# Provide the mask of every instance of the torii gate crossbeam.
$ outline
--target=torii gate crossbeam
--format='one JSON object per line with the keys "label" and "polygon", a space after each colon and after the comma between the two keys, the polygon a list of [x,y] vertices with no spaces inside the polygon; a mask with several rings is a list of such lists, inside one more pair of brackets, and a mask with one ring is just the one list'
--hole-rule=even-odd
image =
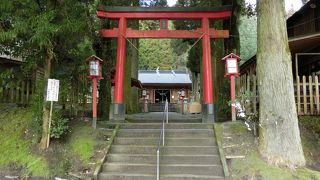
{"label": "torii gate crossbeam", "polygon": [[[126,38],[185,38],[202,38],[202,44],[203,78],[204,82],[203,93],[203,122],[214,122],[214,103],[212,89],[211,49],[210,38],[229,38],[229,30],[224,30],[210,29],[209,22],[211,20],[224,20],[230,18],[231,14],[231,6],[224,6],[217,8],[162,8],[156,7],[152,8],[132,7],[100,7],[97,13],[98,18],[107,19],[118,20],[119,24],[118,28],[110,29],[103,29],[99,32],[102,38],[117,38],[117,55],[115,81],[113,112],[113,116],[114,120],[124,121],[125,111],[123,97],[124,68],[126,45]],[[197,20],[201,21],[201,28],[193,31],[183,30],[168,30],[168,20]],[[160,20],[160,30],[134,30],[127,27],[127,20]]]}

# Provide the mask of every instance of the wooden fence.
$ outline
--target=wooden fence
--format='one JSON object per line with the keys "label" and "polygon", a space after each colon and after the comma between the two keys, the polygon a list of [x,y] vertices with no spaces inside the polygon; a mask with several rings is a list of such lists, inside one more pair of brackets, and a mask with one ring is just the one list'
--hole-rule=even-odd
{"label": "wooden fence", "polygon": [[21,81],[15,80],[11,80],[9,81],[4,81],[0,82],[0,103],[13,103],[25,105],[30,103],[34,90],[34,83],[30,80],[25,80]]}
{"label": "wooden fence", "polygon": [[[298,115],[320,115],[320,94],[319,90],[320,90],[319,76],[304,76],[296,78],[294,85],[295,99],[296,100],[297,110]],[[257,83],[257,79],[256,75],[251,74],[244,74],[238,78],[237,83],[237,90],[238,94],[244,94],[248,91],[250,96],[248,98],[250,102],[247,106],[250,107],[245,110],[249,111],[246,113],[254,113],[258,112],[259,105],[258,90]]]}
{"label": "wooden fence", "polygon": [[320,113],[319,92],[319,85],[320,85],[318,76],[311,76],[305,77],[307,76],[302,76],[302,79],[301,77],[297,77],[296,83],[294,84],[295,90],[295,94],[297,106],[297,110],[299,115],[319,115]]}
{"label": "wooden fence", "polygon": [[257,79],[256,75],[253,75],[243,74],[238,79],[236,87],[237,87],[237,96],[241,95],[246,94],[247,97],[244,98],[246,98],[248,102],[246,102],[246,113],[248,114],[252,114],[252,113],[256,114],[258,111],[259,104],[258,101],[258,96]]}

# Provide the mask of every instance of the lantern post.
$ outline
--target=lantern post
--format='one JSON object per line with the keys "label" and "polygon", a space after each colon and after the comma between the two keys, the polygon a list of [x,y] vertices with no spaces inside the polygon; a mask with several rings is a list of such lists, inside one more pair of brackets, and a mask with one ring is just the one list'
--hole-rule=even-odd
{"label": "lantern post", "polygon": [[92,127],[95,128],[96,128],[97,118],[97,85],[99,80],[103,79],[102,74],[102,66],[103,60],[94,55],[91,55],[87,60],[87,62],[89,66],[89,74],[88,78],[92,80]]}
{"label": "lantern post", "polygon": [[180,92],[181,108],[181,111],[183,115],[184,113],[184,103],[185,91],[183,88]]}
{"label": "lantern post", "polygon": [[232,53],[222,59],[225,63],[225,77],[229,76],[230,77],[230,81],[231,99],[231,107],[232,117],[232,121],[236,121],[235,101],[235,77],[238,77],[239,75],[239,65],[240,57]]}
{"label": "lantern post", "polygon": [[147,90],[143,90],[142,93],[144,104],[144,109],[143,110],[145,113],[148,112],[148,100],[149,96],[148,98],[149,95],[147,95]]}

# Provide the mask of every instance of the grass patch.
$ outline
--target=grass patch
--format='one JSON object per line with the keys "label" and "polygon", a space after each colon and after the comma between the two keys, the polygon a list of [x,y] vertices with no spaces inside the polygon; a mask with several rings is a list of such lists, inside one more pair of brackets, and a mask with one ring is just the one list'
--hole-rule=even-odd
{"label": "grass patch", "polygon": [[[32,111],[28,108],[27,109],[13,108],[12,110],[6,111],[2,111],[0,114],[0,140],[1,144],[0,149],[0,167],[4,168],[9,167],[13,169],[20,169],[25,176],[29,175],[41,177],[49,177],[49,170],[47,162],[45,158],[41,156],[31,153],[31,146],[35,145],[32,142],[34,137],[30,131],[33,118],[32,117]],[[4,105],[1,105],[0,108],[3,109]]]}
{"label": "grass patch", "polygon": [[221,123],[216,123],[214,124],[214,128],[215,134],[218,136],[216,137],[217,143],[221,144],[222,142],[222,130]]}
{"label": "grass patch", "polygon": [[307,164],[307,166],[311,168],[316,170],[320,170],[320,118],[316,116],[300,116],[299,119],[300,132],[305,156]]}
{"label": "grass patch", "polygon": [[[258,152],[258,147],[251,142],[252,146],[250,151],[246,155],[245,159],[232,159],[229,163],[229,167],[232,173],[232,179],[254,179],[277,180],[292,180],[296,179],[303,180],[320,180],[320,172],[304,168],[297,169],[294,171],[287,168],[281,168],[270,165],[263,160]],[[236,133],[236,136],[233,136],[235,142],[241,141],[242,143],[241,136],[245,137],[251,132],[245,132],[241,130],[246,128],[240,123],[224,123],[223,126],[227,127],[223,129],[223,131],[228,130],[228,134]],[[247,139],[247,143],[252,140]],[[241,151],[241,146],[237,151]],[[242,149],[248,148],[243,146]],[[304,137],[304,135],[301,136]]]}
{"label": "grass patch", "polygon": [[320,117],[318,116],[303,116],[299,117],[299,125],[302,126],[310,131],[311,131],[319,137],[320,135]]}
{"label": "grass patch", "polygon": [[242,134],[247,132],[247,129],[241,122],[237,121],[235,122],[228,122],[228,128],[229,128],[231,133],[234,134]]}
{"label": "grass patch", "polygon": [[71,147],[72,152],[80,158],[83,163],[88,163],[90,158],[94,155],[94,147],[96,144],[96,139],[95,141],[96,133],[93,129],[92,127],[88,126],[75,125],[74,129],[76,129],[76,131],[73,131],[71,137],[72,138],[68,140]]}
{"label": "grass patch", "polygon": [[246,159],[240,160],[242,159],[237,159],[233,160],[231,167],[233,172],[234,172],[233,177],[235,177],[235,179],[240,179],[244,177],[248,177],[250,179],[254,179],[259,177],[263,179],[272,180],[277,180],[281,177],[282,180],[290,180],[294,179],[305,180],[315,179],[319,180],[320,178],[320,172],[314,171],[307,169],[297,169],[296,171],[292,171],[288,169],[284,168],[280,168],[274,167],[268,164],[260,158],[260,156],[257,151],[253,151]]}

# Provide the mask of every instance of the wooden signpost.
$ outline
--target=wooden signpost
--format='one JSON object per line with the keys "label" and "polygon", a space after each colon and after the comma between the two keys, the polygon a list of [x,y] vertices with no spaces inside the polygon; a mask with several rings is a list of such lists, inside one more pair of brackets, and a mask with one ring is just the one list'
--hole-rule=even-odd
{"label": "wooden signpost", "polygon": [[52,116],[53,104],[54,100],[56,102],[58,101],[59,89],[59,80],[53,79],[48,79],[47,90],[46,101],[50,101],[51,102],[50,109],[49,120],[48,125],[49,123],[48,129],[48,133],[47,148],[49,147],[50,139],[50,132]]}

